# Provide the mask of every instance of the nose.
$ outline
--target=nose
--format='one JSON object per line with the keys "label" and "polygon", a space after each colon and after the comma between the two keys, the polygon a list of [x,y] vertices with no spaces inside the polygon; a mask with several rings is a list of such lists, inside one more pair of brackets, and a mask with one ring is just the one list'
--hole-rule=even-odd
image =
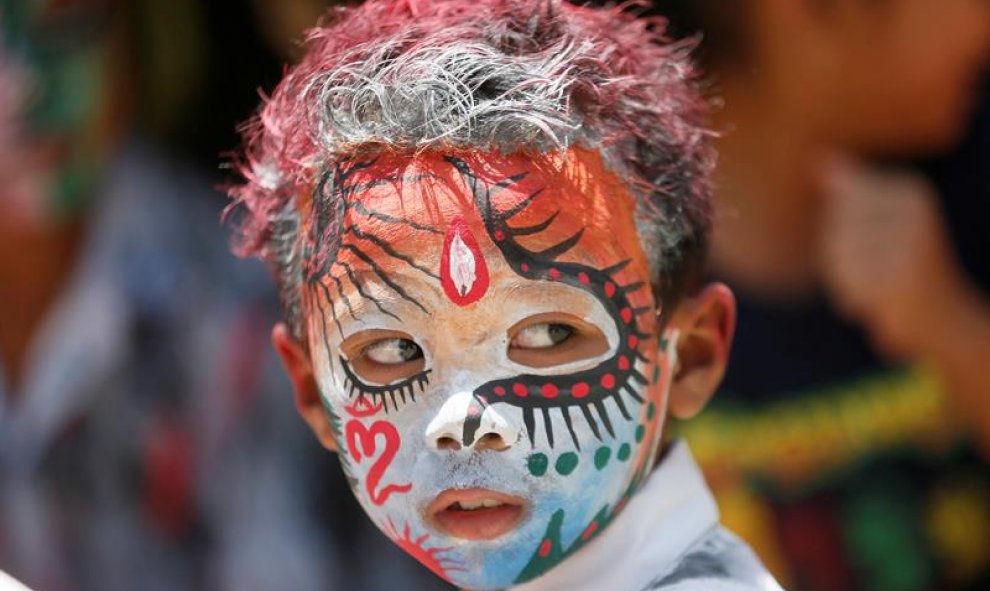
{"label": "nose", "polygon": [[472,448],[476,451],[506,451],[519,439],[519,429],[495,409],[469,392],[461,392],[448,399],[428,426],[425,434],[428,447],[438,451],[455,451],[466,448]]}

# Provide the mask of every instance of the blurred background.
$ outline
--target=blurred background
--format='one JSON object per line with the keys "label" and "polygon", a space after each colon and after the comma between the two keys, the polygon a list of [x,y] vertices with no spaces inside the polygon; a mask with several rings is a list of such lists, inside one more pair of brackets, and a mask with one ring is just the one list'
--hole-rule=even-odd
{"label": "blurred background", "polygon": [[[330,3],[323,0],[0,0],[0,567],[38,590],[446,589],[372,528],[355,503],[333,457],[321,450],[295,414],[288,388],[267,341],[277,314],[277,297],[263,268],[231,257],[219,219],[226,200],[216,188],[232,179],[222,155],[239,144],[236,130],[299,52],[298,41]],[[990,131],[990,2],[983,0],[655,0],[643,10],[670,18],[671,34],[697,43],[720,153],[711,277],[732,285],[740,301],[738,335],[725,384],[708,411],[672,429],[688,439],[715,490],[727,524],[750,542],[788,590],[906,591],[990,589]]]}

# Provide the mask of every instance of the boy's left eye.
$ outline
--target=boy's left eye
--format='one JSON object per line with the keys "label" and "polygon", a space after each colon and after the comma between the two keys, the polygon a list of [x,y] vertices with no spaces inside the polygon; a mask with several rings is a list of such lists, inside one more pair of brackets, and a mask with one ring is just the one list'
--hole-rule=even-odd
{"label": "boy's left eye", "polygon": [[522,321],[508,331],[509,341],[507,354],[510,360],[523,365],[540,368],[550,367],[597,357],[607,352],[609,348],[608,340],[603,332],[596,326],[580,318],[564,313],[551,312],[538,314]]}
{"label": "boy's left eye", "polygon": [[362,354],[375,363],[386,365],[396,365],[423,358],[423,351],[416,343],[409,339],[399,338],[389,338],[366,346]]}
{"label": "boy's left eye", "polygon": [[573,335],[574,329],[566,324],[556,323],[539,323],[524,328],[514,335],[510,343],[510,347],[520,349],[541,349],[553,347],[565,341]]}

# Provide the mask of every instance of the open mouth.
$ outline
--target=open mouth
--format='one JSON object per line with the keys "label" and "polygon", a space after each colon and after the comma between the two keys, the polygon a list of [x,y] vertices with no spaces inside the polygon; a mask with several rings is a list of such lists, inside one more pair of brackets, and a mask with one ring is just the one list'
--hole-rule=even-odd
{"label": "open mouth", "polygon": [[514,530],[525,514],[526,501],[520,498],[485,489],[458,489],[443,491],[426,509],[426,518],[439,530],[453,537],[469,540],[491,540]]}

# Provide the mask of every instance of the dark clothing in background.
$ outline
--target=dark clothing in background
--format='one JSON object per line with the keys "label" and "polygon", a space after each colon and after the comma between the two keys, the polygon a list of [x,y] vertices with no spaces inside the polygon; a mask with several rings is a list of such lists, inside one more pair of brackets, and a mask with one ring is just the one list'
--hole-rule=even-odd
{"label": "dark clothing in background", "polygon": [[[949,392],[931,369],[919,366],[894,367],[875,356],[863,331],[841,320],[823,297],[789,306],[763,302],[739,292],[739,323],[728,375],[708,410],[681,427],[716,490],[726,524],[742,535],[780,577],[784,586],[795,591],[972,591],[990,589],[990,471],[972,447],[949,407]],[[990,109],[983,109],[968,140],[957,152],[922,166],[941,193],[946,219],[963,264],[975,282],[990,291]]]}

